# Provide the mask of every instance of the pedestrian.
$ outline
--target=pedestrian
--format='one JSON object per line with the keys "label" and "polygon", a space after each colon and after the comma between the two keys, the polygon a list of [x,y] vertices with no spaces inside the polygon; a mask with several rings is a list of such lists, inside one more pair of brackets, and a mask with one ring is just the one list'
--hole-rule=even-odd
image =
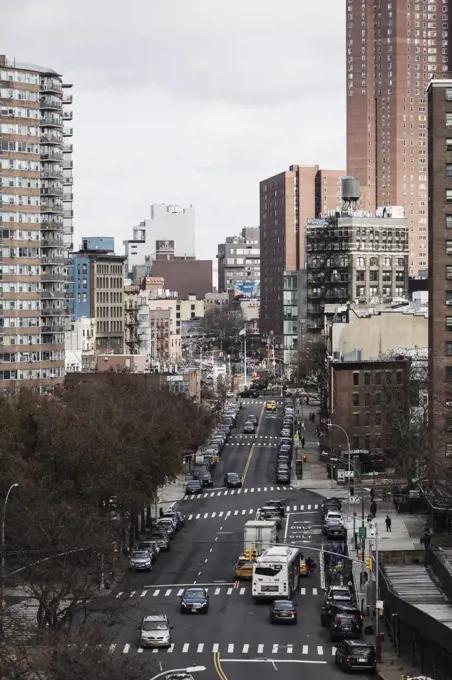
{"label": "pedestrian", "polygon": [[304,450],[305,444],[305,438],[303,435],[301,438],[301,446]]}
{"label": "pedestrian", "polygon": [[430,533],[427,532],[426,531],[422,537],[421,536],[420,543],[424,545],[425,550],[429,550],[431,543],[431,537]]}
{"label": "pedestrian", "polygon": [[320,430],[317,426],[316,430],[316,434],[319,439],[320,434]]}
{"label": "pedestrian", "polygon": [[373,486],[370,490],[370,497],[372,502],[374,501],[375,495],[375,491]]}
{"label": "pedestrian", "polygon": [[386,526],[386,530],[387,532],[391,532],[392,530],[392,521],[390,516],[388,515],[387,514],[385,521]]}
{"label": "pedestrian", "polygon": [[375,518],[377,510],[377,505],[375,501],[376,500],[373,500],[370,506],[370,511],[372,515],[373,518]]}
{"label": "pedestrian", "polygon": [[162,507],[160,507],[159,511],[159,515],[161,519],[164,515],[164,512]]}

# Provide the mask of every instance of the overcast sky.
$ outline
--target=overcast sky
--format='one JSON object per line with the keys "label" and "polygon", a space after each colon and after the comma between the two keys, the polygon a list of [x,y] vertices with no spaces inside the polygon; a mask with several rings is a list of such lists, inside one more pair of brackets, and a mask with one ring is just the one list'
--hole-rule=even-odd
{"label": "overcast sky", "polygon": [[131,227],[149,215],[149,205],[160,202],[196,207],[197,257],[215,257],[217,244],[227,235],[237,234],[244,225],[258,225],[258,181],[287,168],[291,163],[318,164],[328,169],[345,167],[345,9],[343,0],[277,0],[127,0],[1,0],[0,52],[19,61],[36,63],[58,70],[73,87],[75,246],[83,235],[114,235],[118,251],[122,249],[122,240],[131,236]]}

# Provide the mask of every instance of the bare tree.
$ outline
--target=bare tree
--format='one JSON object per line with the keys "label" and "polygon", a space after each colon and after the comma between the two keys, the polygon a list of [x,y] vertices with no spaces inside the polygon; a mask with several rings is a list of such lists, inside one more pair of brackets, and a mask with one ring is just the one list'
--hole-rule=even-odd
{"label": "bare tree", "polygon": [[320,402],[321,410],[326,412],[328,405],[329,384],[328,361],[328,352],[326,340],[322,334],[309,334],[304,337],[304,342],[299,348],[298,355],[296,359],[295,368],[292,378],[296,383],[301,383],[318,391]]}
{"label": "bare tree", "polygon": [[206,333],[217,335],[224,338],[235,338],[243,327],[244,322],[242,312],[240,308],[235,308],[228,304],[227,306],[217,307],[207,310],[204,319],[204,329]]}

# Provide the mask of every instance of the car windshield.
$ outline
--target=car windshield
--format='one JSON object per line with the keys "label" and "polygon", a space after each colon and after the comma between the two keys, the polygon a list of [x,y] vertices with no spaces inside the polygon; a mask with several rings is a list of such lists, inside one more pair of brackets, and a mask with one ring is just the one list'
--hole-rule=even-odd
{"label": "car windshield", "polygon": [[149,555],[147,552],[143,551],[136,551],[132,553],[132,558],[135,559],[149,559]]}
{"label": "car windshield", "polygon": [[195,599],[204,599],[205,595],[203,591],[201,590],[187,590],[184,594],[185,599],[186,598]]}
{"label": "car windshield", "polygon": [[284,610],[290,610],[294,609],[294,604],[290,601],[278,601],[274,603],[274,607],[275,609]]}
{"label": "car windshield", "polygon": [[187,486],[192,487],[194,488],[199,486],[199,483],[196,481],[189,481],[187,485]]}
{"label": "car windshield", "polygon": [[168,626],[167,622],[163,621],[144,621],[142,627],[143,631],[167,630]]}
{"label": "car windshield", "polygon": [[227,476],[230,481],[234,481],[238,480],[238,475],[235,473],[228,473],[228,475]]}

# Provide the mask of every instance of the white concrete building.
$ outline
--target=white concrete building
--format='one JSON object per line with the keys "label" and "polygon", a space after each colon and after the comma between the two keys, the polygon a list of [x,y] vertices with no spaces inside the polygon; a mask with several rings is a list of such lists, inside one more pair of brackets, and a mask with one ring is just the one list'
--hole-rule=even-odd
{"label": "white concrete building", "polygon": [[177,324],[177,306],[179,302],[177,298],[169,297],[159,297],[153,292],[153,297],[149,296],[148,301],[150,312],[158,310],[164,311],[168,310],[170,314],[169,319],[170,330],[169,341],[169,360],[172,362],[178,362],[182,356],[180,324]]}
{"label": "white concrete building", "polygon": [[186,209],[176,205],[167,205],[163,203],[151,205],[150,218],[144,220],[137,226],[132,228],[132,238],[124,240],[125,252],[127,258],[126,265],[127,271],[130,276],[134,267],[149,264],[155,259],[156,241],[167,242],[174,242],[174,256],[179,257],[195,257],[195,212],[192,204]]}
{"label": "white concrete building", "polygon": [[93,370],[95,361],[96,325],[96,318],[80,317],[70,323],[69,330],[65,332],[65,372],[77,372],[89,370]]}

